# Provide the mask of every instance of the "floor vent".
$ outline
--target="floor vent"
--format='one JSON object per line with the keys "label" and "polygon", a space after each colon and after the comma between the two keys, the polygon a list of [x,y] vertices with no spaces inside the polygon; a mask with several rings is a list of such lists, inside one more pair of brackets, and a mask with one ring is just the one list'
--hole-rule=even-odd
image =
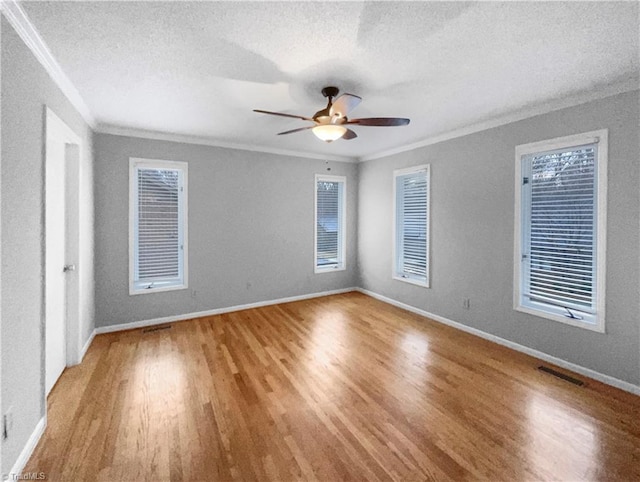
{"label": "floor vent", "polygon": [[581,380],[575,378],[566,374],[557,371],[551,368],[544,366],[539,366],[538,369],[542,371],[569,382],[575,385],[579,386],[583,386],[585,383]]}
{"label": "floor vent", "polygon": [[142,333],[148,333],[155,332],[163,330],[167,330],[172,328],[172,325],[163,325],[161,326],[156,326],[148,328],[142,330]]}

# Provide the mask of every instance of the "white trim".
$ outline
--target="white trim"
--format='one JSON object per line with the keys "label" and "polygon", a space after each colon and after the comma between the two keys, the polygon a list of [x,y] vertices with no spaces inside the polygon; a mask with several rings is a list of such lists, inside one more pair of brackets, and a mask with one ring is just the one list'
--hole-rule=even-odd
{"label": "white trim", "polygon": [[359,289],[355,287],[350,287],[341,289],[313,293],[283,298],[221,308],[204,311],[164,317],[157,318],[134,322],[97,327],[96,333],[101,334],[135,329],[197,318],[211,316],[267,306],[304,300],[356,291]]}
{"label": "white trim", "polygon": [[425,288],[429,288],[430,287],[428,282],[417,279],[411,278],[404,278],[399,276],[394,272],[392,275],[392,279],[406,283],[411,284]]}
{"label": "white trim", "polygon": [[[130,157],[129,162],[129,295],[137,295],[187,289],[188,285],[188,163],[183,161],[173,161]],[[161,169],[173,169],[182,171],[182,186],[183,191],[179,203],[179,223],[182,236],[182,257],[179,262],[182,269],[182,283],[169,285],[152,289],[140,289],[135,287],[135,243],[136,203],[137,184],[134,171],[138,167]]]}
{"label": "white trim", "polygon": [[608,142],[608,129],[600,129],[602,130],[591,131],[583,133],[559,137],[551,139],[538,141],[516,146],[516,156],[519,160],[523,155],[532,154],[544,151],[549,151],[568,148],[587,144],[600,143],[601,141]]}
{"label": "white trim", "polygon": [[181,284],[169,284],[164,287],[156,287],[149,289],[145,289],[135,288],[132,279],[134,278],[131,278],[129,294],[130,296],[134,296],[151,294],[172,291],[188,289],[188,285],[186,282]]}
{"label": "white trim", "polygon": [[39,421],[13,466],[10,471],[7,478],[2,480],[17,480],[17,478],[22,472],[44,432],[47,425],[47,418],[46,413]]}
{"label": "white trim", "polygon": [[[66,177],[71,174],[79,176],[76,182],[80,182],[79,178],[81,166],[84,165],[85,146],[81,136],[74,131],[52,110],[45,105],[45,163],[50,159],[46,147],[52,140],[76,146],[78,152],[77,165],[78,172],[67,172]],[[79,363],[81,346],[80,333],[80,313],[75,309],[71,312],[68,305],[65,323],[65,334],[66,366],[72,366]],[[43,287],[43,309],[45,313],[47,308],[46,285],[47,262],[46,253],[46,243],[47,229],[45,216],[45,240],[43,246],[43,271],[45,275],[45,283]],[[67,296],[69,296],[70,282],[81,283],[79,269],[76,273],[77,279],[68,278],[66,286]],[[43,198],[46,198],[48,184],[45,166],[45,174]],[[79,264],[80,251],[74,253],[75,263]],[[80,303],[79,292],[76,292],[78,305],[73,307],[79,309]],[[65,159],[65,170],[69,170],[70,165]],[[79,212],[78,214],[78,223],[80,223]],[[67,205],[67,215],[70,210]],[[81,249],[80,243],[77,250]],[[46,323],[44,329],[46,330]]]}
{"label": "white trim", "polygon": [[96,128],[96,122],[88,107],[79,92],[67,76],[34,26],[17,0],[3,0],[0,4],[0,9],[19,36],[70,102],[75,108],[89,126]]}
{"label": "white trim", "polygon": [[172,142],[210,146],[217,147],[288,156],[293,157],[334,161],[341,162],[354,163],[358,160],[354,157],[329,155],[270,147],[223,141],[213,138],[170,133],[123,127],[106,124],[98,124],[95,132],[111,135],[131,137]]}
{"label": "white trim", "polygon": [[[347,211],[346,207],[347,199],[347,180],[346,176],[327,175],[321,174],[315,174],[314,189],[314,274],[342,271],[346,270],[346,224],[346,219]],[[317,266],[317,227],[318,223],[317,218],[317,186],[319,181],[336,182],[343,183],[341,206],[341,217],[339,225],[340,251],[340,260],[336,266],[322,267]]]}
{"label": "white trim", "polygon": [[90,346],[94,339],[96,334],[96,330],[94,329],[90,335],[88,339],[82,348],[81,352],[80,353],[78,364],[80,364],[84,358]]}
{"label": "white trim", "polygon": [[[431,248],[430,237],[431,215],[430,210],[431,202],[430,163],[406,168],[393,170],[392,203],[392,279],[422,287],[426,288],[430,288],[430,254]],[[425,172],[427,180],[426,239],[426,276],[424,281],[419,279],[405,277],[398,275],[397,230],[397,178],[402,175]]]}
{"label": "white trim", "polygon": [[567,108],[576,106],[619,94],[638,90],[638,77],[632,78],[558,99],[553,99],[537,105],[527,107],[505,115],[482,121],[464,127],[458,128],[409,144],[367,155],[358,158],[358,162],[365,162],[413,150],[501,126]]}
{"label": "white trim", "polygon": [[52,133],[64,138],[65,143],[76,144],[82,147],[82,141],[81,136],[74,131],[52,110],[47,106],[45,106],[46,112],[46,125],[47,133]]}
{"label": "white trim", "polygon": [[[563,315],[550,312],[532,307],[521,305],[514,306],[514,310],[534,316],[547,319],[572,326],[585,329],[599,333],[604,333],[604,327],[600,327],[598,324],[590,323],[585,321],[572,319]],[[562,309],[558,309],[559,313]],[[514,293],[517,291],[514,288]]]}
{"label": "white trim", "polygon": [[[0,330],[0,413],[4,414],[5,410],[2,403],[2,392],[4,386],[2,382],[2,341],[1,328]],[[0,327],[5,326],[2,317],[2,290],[1,275],[0,277]],[[3,448],[4,444],[0,441],[0,467],[3,459]],[[2,229],[1,227],[2,223],[0,218],[0,254],[2,251]],[[0,186],[2,186],[2,159],[0,154]],[[2,28],[1,15],[0,18],[0,40],[2,37]],[[2,197],[0,194],[0,213],[2,213]],[[2,78],[1,67],[0,70],[0,88],[2,84]],[[0,120],[2,117],[2,112],[1,101],[0,104]],[[1,64],[1,58],[3,54],[0,53],[0,66]],[[2,137],[0,133],[0,145]],[[1,145],[0,147],[0,153],[1,151]],[[1,466],[0,471],[1,473]]]}
{"label": "white trim", "polygon": [[363,288],[356,288],[357,291],[384,302],[441,323],[490,341],[514,350],[534,357],[591,378],[603,383],[640,396],[640,385],[636,385],[596,371],[567,361],[537,350],[511,341],[446,318],[395,300]]}
{"label": "white trim", "polygon": [[[600,333],[605,333],[606,267],[606,227],[607,193],[608,129],[602,129],[578,134],[560,137],[516,146],[515,153],[515,191],[514,228],[514,238],[513,309],[525,313]],[[597,144],[596,172],[597,188],[596,207],[597,211],[596,236],[596,323],[583,322],[521,304],[521,298],[523,289],[522,270],[522,239],[523,235],[522,210],[522,157],[531,154],[586,144]]]}

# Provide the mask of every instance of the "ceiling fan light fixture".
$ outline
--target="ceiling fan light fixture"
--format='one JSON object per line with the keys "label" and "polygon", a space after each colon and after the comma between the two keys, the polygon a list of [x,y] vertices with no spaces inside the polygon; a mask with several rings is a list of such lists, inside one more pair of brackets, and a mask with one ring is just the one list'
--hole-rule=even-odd
{"label": "ceiling fan light fixture", "polygon": [[409,124],[411,119],[384,117],[350,119],[346,116],[361,103],[362,98],[352,94],[345,93],[336,98],[339,91],[336,87],[329,86],[322,89],[323,96],[329,99],[326,107],[315,113],[312,117],[255,109],[254,112],[307,121],[314,123],[305,127],[293,129],[278,133],[278,135],[286,135],[308,130],[312,130],[315,136],[325,142],[329,143],[338,139],[349,140],[357,139],[358,135],[351,129],[345,126],[355,125],[360,126],[372,126],[385,127],[404,126]]}
{"label": "ceiling fan light fixture", "polygon": [[340,138],[345,134],[347,130],[344,126],[338,125],[320,125],[313,128],[312,131],[320,140],[327,142],[331,142],[336,140]]}

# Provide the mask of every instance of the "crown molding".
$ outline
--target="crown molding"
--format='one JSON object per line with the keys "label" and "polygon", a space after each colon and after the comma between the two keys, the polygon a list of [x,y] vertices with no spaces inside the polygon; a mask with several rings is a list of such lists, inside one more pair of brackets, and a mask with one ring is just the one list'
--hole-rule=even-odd
{"label": "crown molding", "polygon": [[265,153],[304,158],[321,160],[353,163],[358,162],[356,158],[344,156],[327,155],[302,151],[282,149],[249,144],[235,143],[223,141],[214,138],[177,134],[118,126],[100,123],[95,128],[96,132],[105,134],[138,138],[209,146]]}
{"label": "crown molding", "polygon": [[615,95],[640,89],[640,84],[637,76],[601,87],[599,87],[562,98],[527,107],[505,115],[486,120],[424,139],[420,141],[395,148],[385,150],[358,158],[358,163],[377,159],[417,149],[423,147],[508,124],[536,116],[594,101]]}
{"label": "crown molding", "polygon": [[0,0],[0,10],[26,45],[31,51],[53,80],[67,98],[91,128],[95,128],[96,122],[88,107],[78,91],[64,72],[59,64],[17,0]]}

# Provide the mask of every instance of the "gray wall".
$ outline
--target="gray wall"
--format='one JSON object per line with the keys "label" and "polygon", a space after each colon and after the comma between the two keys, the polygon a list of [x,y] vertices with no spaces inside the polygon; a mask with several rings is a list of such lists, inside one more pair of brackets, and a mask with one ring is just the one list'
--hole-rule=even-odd
{"label": "gray wall", "polygon": [[[639,168],[640,164],[638,92],[632,92],[539,116],[411,151],[360,164],[358,236],[360,276],[361,287],[396,300],[631,383],[640,384],[639,283]],[[603,128],[609,128],[606,334],[600,334],[514,311],[512,307],[513,282],[515,147],[521,144],[589,131]],[[392,245],[392,170],[424,163],[431,163],[431,288],[426,289],[391,279]],[[463,298],[470,298],[471,310],[462,309]]]}
{"label": "gray wall", "polygon": [[[640,384],[640,254],[639,125],[638,92],[624,94],[358,165],[102,134],[94,135],[3,17],[2,21],[1,140],[1,270],[0,278],[2,411],[13,406],[15,424],[10,439],[2,443],[2,473],[10,470],[44,412],[43,273],[44,105],[48,105],[86,142],[85,164],[82,168],[83,187],[81,269],[86,280],[81,333],[87,340],[94,327],[93,213],[98,220],[95,227],[96,247],[95,319],[103,326],[200,311],[360,285],[394,299],[632,383]],[[512,311],[514,171],[515,145],[602,128],[610,129],[609,160],[607,307],[607,333],[603,335]],[[128,295],[128,157],[189,161],[189,290],[133,296]],[[429,162],[432,167],[432,288],[426,289],[391,280],[391,194],[393,169]],[[348,177],[347,271],[322,274],[313,273],[313,174],[327,172]],[[471,310],[462,310],[462,298],[471,298]]]}
{"label": "gray wall", "polygon": [[[1,101],[2,105],[1,123],[2,159],[1,189],[2,203],[1,299],[2,303],[2,366],[2,397],[3,411],[12,406],[14,418],[13,434],[2,445],[2,474],[9,471],[44,413],[43,266],[44,212],[44,105],[48,106],[59,116],[85,141],[85,164],[81,166],[84,200],[92,204],[92,165],[92,132],[5,19],[2,17],[1,39],[2,59]],[[82,302],[83,311],[82,330],[85,341],[93,330],[93,211],[85,205],[80,214],[83,223],[81,255],[81,268],[90,287]]]}
{"label": "gray wall", "polygon": [[[357,286],[356,247],[357,164],[331,162],[207,146],[101,134],[96,134],[95,194],[96,198],[96,326],[104,326],[191,313],[280,298]],[[129,157],[171,160],[188,162],[189,289],[130,296],[128,290],[129,228]],[[327,173],[347,176],[347,267],[345,271],[314,274],[314,173]]]}

